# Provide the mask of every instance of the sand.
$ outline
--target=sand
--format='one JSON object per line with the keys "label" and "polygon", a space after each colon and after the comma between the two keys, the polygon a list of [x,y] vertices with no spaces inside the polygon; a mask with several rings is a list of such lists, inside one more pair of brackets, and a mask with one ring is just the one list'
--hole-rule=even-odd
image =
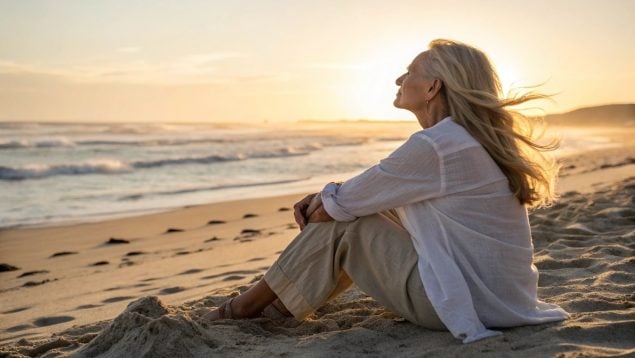
{"label": "sand", "polygon": [[434,332],[415,326],[389,311],[354,287],[304,320],[265,318],[215,322],[206,328],[195,322],[200,307],[212,307],[246,289],[260,277],[299,231],[289,210],[302,194],[187,207],[163,213],[90,223],[40,228],[7,229],[0,232],[0,263],[8,264],[0,274],[0,356],[154,357],[239,355],[244,356],[389,356],[635,356],[635,148],[631,142],[620,148],[600,150],[566,158],[558,188],[563,197],[555,206],[531,212],[536,264],[540,272],[539,298],[559,304],[572,314],[565,322],[505,329],[504,335],[465,345],[446,332]]}

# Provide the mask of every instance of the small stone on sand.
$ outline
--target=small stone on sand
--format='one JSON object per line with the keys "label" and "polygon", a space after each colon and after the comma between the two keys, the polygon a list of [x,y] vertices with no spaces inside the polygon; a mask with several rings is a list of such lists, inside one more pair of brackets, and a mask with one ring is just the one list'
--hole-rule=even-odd
{"label": "small stone on sand", "polygon": [[108,244],[128,244],[129,242],[129,240],[121,239],[112,237],[105,243]]}
{"label": "small stone on sand", "polygon": [[45,273],[49,273],[49,271],[47,270],[37,270],[35,271],[31,271],[25,272],[18,276],[16,277],[19,278],[20,278],[33,275]]}
{"label": "small stone on sand", "polygon": [[77,252],[67,251],[63,251],[61,252],[57,252],[50,256],[49,258],[57,257],[62,256],[77,254]]}
{"label": "small stone on sand", "polygon": [[165,231],[166,235],[168,233],[174,233],[181,232],[185,231],[183,229],[175,228],[169,228]]}
{"label": "small stone on sand", "polygon": [[19,268],[5,263],[0,263],[0,272],[5,272],[19,270]]}
{"label": "small stone on sand", "polygon": [[146,253],[142,251],[131,251],[126,254],[126,256],[133,256],[142,255]]}
{"label": "small stone on sand", "polygon": [[260,234],[261,232],[260,230],[254,229],[244,229],[241,231],[241,235],[245,235],[245,234],[249,235],[253,235]]}

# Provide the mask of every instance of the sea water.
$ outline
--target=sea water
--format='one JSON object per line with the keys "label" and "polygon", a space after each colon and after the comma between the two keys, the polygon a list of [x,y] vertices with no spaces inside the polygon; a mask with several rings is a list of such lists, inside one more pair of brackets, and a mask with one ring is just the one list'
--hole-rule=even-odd
{"label": "sea water", "polygon": [[[72,221],[86,221],[198,204],[257,197],[316,191],[329,181],[344,180],[375,164],[394,150],[419,128],[415,122],[359,122],[260,124],[86,124],[0,123],[0,227],[48,224]],[[609,145],[604,138],[578,134],[574,140],[564,141],[563,153]]]}

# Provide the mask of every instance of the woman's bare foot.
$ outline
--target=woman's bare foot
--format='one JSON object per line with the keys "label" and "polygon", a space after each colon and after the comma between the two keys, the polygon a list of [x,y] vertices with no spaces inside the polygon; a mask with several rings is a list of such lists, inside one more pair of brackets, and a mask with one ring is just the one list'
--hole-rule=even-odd
{"label": "woman's bare foot", "polygon": [[223,303],[218,307],[202,315],[199,320],[200,322],[205,323],[222,319],[236,319],[238,318],[234,312],[232,305],[235,297],[232,297]]}
{"label": "woman's bare foot", "polygon": [[257,284],[253,286],[243,293],[226,301],[217,308],[203,314],[199,320],[202,323],[210,322],[221,319],[238,319],[256,317],[277,298],[275,294],[269,287],[264,280],[260,280]]}

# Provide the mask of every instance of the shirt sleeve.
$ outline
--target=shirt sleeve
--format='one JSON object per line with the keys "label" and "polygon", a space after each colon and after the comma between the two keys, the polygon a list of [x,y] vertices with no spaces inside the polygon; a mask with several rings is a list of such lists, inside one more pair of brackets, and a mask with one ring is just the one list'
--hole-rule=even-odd
{"label": "shirt sleeve", "polygon": [[362,173],[346,181],[340,185],[333,183],[327,184],[321,193],[324,208],[331,217],[338,221],[351,221],[357,218],[412,203],[439,196],[443,188],[442,165],[441,159],[431,139],[421,132],[416,132],[407,141],[387,157]]}

